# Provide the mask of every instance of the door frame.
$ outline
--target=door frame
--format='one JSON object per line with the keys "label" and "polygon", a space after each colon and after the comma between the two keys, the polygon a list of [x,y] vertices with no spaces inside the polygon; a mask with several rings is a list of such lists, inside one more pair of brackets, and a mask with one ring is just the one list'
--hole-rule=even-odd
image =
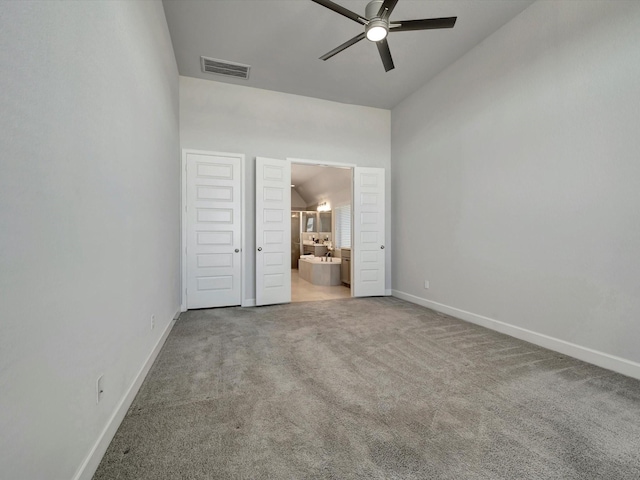
{"label": "door frame", "polygon": [[246,197],[245,178],[246,173],[245,162],[245,154],[228,152],[212,151],[183,148],[180,174],[181,178],[181,206],[180,210],[181,224],[181,251],[180,255],[181,263],[181,312],[187,311],[187,253],[186,249],[187,245],[187,218],[186,214],[187,204],[187,180],[186,176],[187,160],[187,154],[195,154],[228,156],[240,158],[240,193],[241,213],[240,217],[241,257],[240,261],[241,289],[241,306],[246,306],[245,291],[245,278],[244,269],[246,264],[245,257],[246,254],[245,235]]}
{"label": "door frame", "polygon": [[[353,182],[354,178],[354,169],[358,167],[358,165],[354,163],[347,163],[331,161],[324,161],[304,159],[287,157],[286,159],[292,164],[297,164],[332,167],[343,168],[350,168],[352,173],[351,196],[351,209],[352,213],[351,218],[351,230],[353,234],[354,220],[353,216],[354,202],[354,187]],[[354,242],[352,241],[351,249],[352,253],[351,257],[352,259],[350,267],[351,267],[351,271],[350,276],[353,283],[354,262],[353,260]],[[351,284],[350,289],[351,297],[353,297],[353,287]]]}

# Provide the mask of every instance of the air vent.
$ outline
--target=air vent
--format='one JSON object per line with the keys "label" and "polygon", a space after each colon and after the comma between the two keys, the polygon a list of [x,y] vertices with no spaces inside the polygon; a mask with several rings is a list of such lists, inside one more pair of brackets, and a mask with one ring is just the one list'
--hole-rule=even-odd
{"label": "air vent", "polygon": [[249,75],[250,66],[242,64],[230,62],[222,60],[204,57],[201,57],[201,64],[203,72],[237,78],[248,79]]}

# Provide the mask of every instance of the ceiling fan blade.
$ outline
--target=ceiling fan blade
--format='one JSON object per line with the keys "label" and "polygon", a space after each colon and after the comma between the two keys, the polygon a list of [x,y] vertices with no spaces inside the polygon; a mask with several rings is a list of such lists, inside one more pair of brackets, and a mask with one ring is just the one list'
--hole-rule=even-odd
{"label": "ceiling fan blade", "polygon": [[329,9],[361,24],[366,26],[367,20],[354,12],[339,5],[329,0],[310,0]]}
{"label": "ceiling fan blade", "polygon": [[386,73],[394,68],[394,64],[391,55],[387,40],[385,39],[376,42]]}
{"label": "ceiling fan blade", "polygon": [[384,0],[383,4],[382,4],[380,9],[378,12],[377,16],[386,19],[388,19],[396,5],[398,1],[399,0]]}
{"label": "ceiling fan blade", "polygon": [[364,32],[342,44],[324,55],[319,58],[322,60],[327,60],[333,56],[360,41],[365,38],[366,34]]}
{"label": "ceiling fan blade", "polygon": [[437,18],[417,20],[393,21],[390,25],[389,32],[421,30],[432,29],[453,28],[458,17],[447,17],[445,18]]}

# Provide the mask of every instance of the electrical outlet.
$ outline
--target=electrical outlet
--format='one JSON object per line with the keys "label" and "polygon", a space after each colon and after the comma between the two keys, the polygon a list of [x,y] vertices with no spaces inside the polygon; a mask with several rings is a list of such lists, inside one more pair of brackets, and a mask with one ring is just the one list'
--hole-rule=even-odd
{"label": "electrical outlet", "polygon": [[155,325],[155,315],[151,315],[151,329],[154,329]]}
{"label": "electrical outlet", "polygon": [[95,403],[99,404],[102,398],[104,391],[104,383],[103,379],[104,375],[102,375],[98,377],[96,384],[96,395],[97,402]]}
{"label": "electrical outlet", "polygon": [[430,288],[430,284],[428,280],[425,280],[424,283],[424,287],[425,289],[429,289]]}

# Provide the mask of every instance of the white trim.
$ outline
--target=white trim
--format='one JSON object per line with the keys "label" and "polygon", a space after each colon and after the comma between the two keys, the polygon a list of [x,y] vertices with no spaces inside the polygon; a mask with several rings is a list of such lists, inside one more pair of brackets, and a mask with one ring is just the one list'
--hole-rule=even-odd
{"label": "white trim", "polygon": [[254,298],[250,299],[244,299],[242,305],[240,306],[245,307],[255,307],[256,305],[256,299]]}
{"label": "white trim", "polygon": [[167,326],[153,349],[147,358],[127,391],[102,431],[96,442],[74,476],[72,480],[90,480],[95,473],[108,447],[111,442],[141,386],[173,327],[180,313],[178,310]]}
{"label": "white trim", "polygon": [[246,281],[245,269],[246,265],[246,239],[245,230],[246,208],[246,194],[245,161],[245,155],[242,154],[240,169],[241,173],[241,226],[240,230],[241,244],[241,306],[244,305]]}
{"label": "white trim", "polygon": [[392,290],[390,289],[385,289],[385,296],[391,296],[392,294]]}
{"label": "white trim", "polygon": [[393,289],[393,296],[455,317],[537,345],[622,374],[633,378],[640,379],[640,363],[635,362],[549,336],[470,312]]}
{"label": "white trim", "polygon": [[321,166],[328,166],[350,168],[354,168],[358,166],[357,164],[337,162],[331,161],[325,161],[304,159],[294,158],[287,157],[286,159],[292,163],[301,164]]}
{"label": "white trim", "polygon": [[187,234],[187,216],[185,215],[185,211],[187,203],[186,172],[186,166],[187,164],[186,157],[189,150],[184,149],[182,150],[181,173],[181,206],[180,210],[181,226],[181,249],[180,253],[181,271],[181,312],[187,312],[186,302],[187,276],[187,260],[186,256]]}
{"label": "white trim", "polygon": [[241,243],[241,306],[244,302],[245,294],[245,277],[244,272],[246,257],[245,231],[246,197],[246,181],[245,154],[214,151],[209,151],[193,149],[182,149],[181,182],[181,256],[181,268],[182,272],[181,277],[181,312],[187,312],[187,306],[186,289],[187,281],[187,257],[186,253],[187,239],[187,219],[185,213],[187,202],[186,168],[187,164],[186,158],[188,154],[196,154],[226,156],[237,157],[241,159],[240,169],[241,181],[241,220],[240,218],[241,225],[240,229]]}

